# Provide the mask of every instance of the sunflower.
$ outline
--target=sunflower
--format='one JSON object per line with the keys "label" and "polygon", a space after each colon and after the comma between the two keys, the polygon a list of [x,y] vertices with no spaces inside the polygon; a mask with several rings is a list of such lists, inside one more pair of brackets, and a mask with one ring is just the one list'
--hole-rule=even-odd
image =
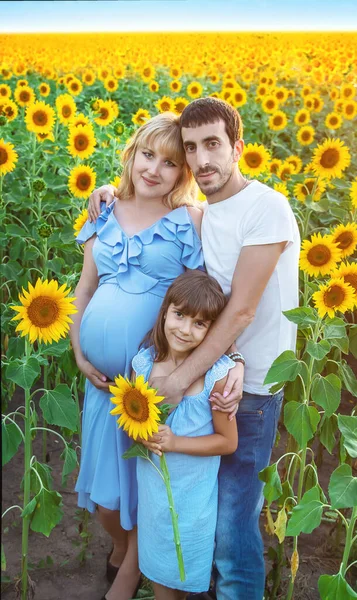
{"label": "sunflower", "polygon": [[233,105],[237,108],[239,108],[245,104],[246,104],[247,100],[247,94],[245,90],[241,88],[237,88],[232,91],[231,96],[232,101]]}
{"label": "sunflower", "polygon": [[190,103],[189,102],[186,98],[182,97],[179,97],[174,100],[174,110],[176,114],[181,114],[186,106]]}
{"label": "sunflower", "polygon": [[345,146],[344,142],[337,138],[336,139],[328,138],[322,144],[317,146],[314,150],[312,162],[314,173],[329,179],[341,176],[344,170],[349,166],[351,159],[349,149]]}
{"label": "sunflower", "polygon": [[140,71],[140,75],[143,81],[147,83],[155,77],[155,68],[149,63],[148,63],[144,65]]}
{"label": "sunflower", "polygon": [[274,112],[269,118],[268,122],[269,128],[273,131],[279,131],[284,130],[288,122],[287,115],[283,111],[277,110],[279,111]]}
{"label": "sunflower", "polygon": [[356,94],[356,89],[353,84],[343,84],[340,90],[340,94],[341,98],[346,100],[350,100],[354,98]]}
{"label": "sunflower", "polygon": [[305,146],[312,144],[314,140],[315,132],[314,128],[312,126],[306,125],[308,126],[304,126],[299,129],[296,136],[297,140],[300,145]]}
{"label": "sunflower", "polygon": [[39,92],[42,97],[46,97],[50,94],[51,90],[50,85],[44,82],[38,86],[38,88]]}
{"label": "sunflower", "polygon": [[276,174],[280,166],[282,165],[283,161],[280,159],[276,158],[272,158],[269,164],[269,169],[270,173],[275,174]]}
{"label": "sunflower", "polygon": [[342,119],[341,115],[333,111],[326,115],[325,122],[325,126],[329,129],[333,130],[337,130],[342,124]]}
{"label": "sunflower", "polygon": [[2,177],[7,173],[12,171],[15,167],[16,163],[18,159],[18,154],[14,150],[13,144],[4,141],[4,139],[0,139],[0,176]]}
{"label": "sunflower", "polygon": [[14,92],[14,97],[17,103],[21,106],[27,106],[31,104],[35,101],[35,94],[33,89],[29,86],[20,86],[22,87],[17,87],[15,91]]}
{"label": "sunflower", "polygon": [[167,96],[164,96],[158,100],[155,105],[161,114],[162,113],[167,111],[172,112],[174,111],[175,103],[173,99]]}
{"label": "sunflower", "polygon": [[350,191],[350,197],[352,205],[355,208],[357,208],[357,179],[356,177],[355,181],[351,182]]}
{"label": "sunflower", "polygon": [[88,210],[84,209],[76,219],[73,225],[74,233],[77,236],[88,219]]}
{"label": "sunflower", "polygon": [[294,123],[300,127],[309,123],[310,121],[310,113],[307,109],[303,108],[304,109],[301,109],[295,114],[294,119]]}
{"label": "sunflower", "polygon": [[322,236],[320,233],[311,235],[311,241],[305,239],[302,243],[302,247],[300,255],[300,268],[312,276],[316,277],[320,275],[325,275],[330,273],[335,269],[337,264],[342,259],[342,252],[332,240],[332,236]]}
{"label": "sunflower", "polygon": [[174,79],[178,79],[181,77],[182,73],[182,68],[177,65],[175,65],[170,68],[170,76]]}
{"label": "sunflower", "polygon": [[49,105],[42,101],[36,101],[28,107],[26,111],[25,122],[28,130],[35,133],[48,133],[52,130],[55,120],[55,112],[53,108]]}
{"label": "sunflower", "polygon": [[95,187],[96,179],[96,174],[94,170],[90,167],[85,165],[80,165],[72,169],[69,176],[68,185],[70,191],[75,197],[80,198],[87,199],[90,195]]}
{"label": "sunflower", "polygon": [[199,82],[195,81],[193,81],[187,86],[187,90],[186,90],[189,97],[195,99],[201,97],[203,91],[203,87],[202,86]]}
{"label": "sunflower", "polygon": [[242,173],[250,175],[254,177],[263,173],[268,170],[270,158],[270,155],[267,149],[262,145],[258,145],[258,143],[248,143],[244,148],[242,155],[240,159],[240,168]]}
{"label": "sunflower", "polygon": [[336,311],[343,313],[353,309],[355,301],[354,290],[352,286],[345,282],[343,278],[336,278],[329,279],[327,283],[320,285],[319,290],[312,295],[313,300],[319,315],[322,319],[326,314],[332,319],[335,315]]}
{"label": "sunflower", "polygon": [[82,92],[83,88],[82,82],[76,77],[73,77],[68,83],[66,86],[70,94],[74,95],[72,96],[77,96]]}
{"label": "sunflower", "polygon": [[6,84],[0,84],[0,98],[2,99],[6,98],[10,98],[12,93],[10,86]]}
{"label": "sunflower", "polygon": [[94,84],[96,77],[94,71],[88,69],[84,71],[84,72],[82,75],[82,81],[84,85],[89,86]]}
{"label": "sunflower", "polygon": [[18,113],[18,105],[9,98],[5,98],[4,102],[4,104],[2,100],[1,103],[0,114],[4,114],[8,122],[12,121],[17,117]]}
{"label": "sunflower", "polygon": [[316,202],[319,201],[326,188],[326,183],[322,180],[315,177],[311,177],[305,179],[303,183],[297,183],[294,187],[294,194],[295,198],[301,202],[305,202],[307,196],[312,194],[312,200]]}
{"label": "sunflower", "polygon": [[349,223],[345,225],[342,224],[335,227],[331,232],[332,240],[337,244],[340,249],[342,253],[342,258],[349,256],[353,254],[357,246],[357,225],[354,223]]}
{"label": "sunflower", "polygon": [[342,113],[345,119],[349,120],[353,120],[356,117],[357,113],[357,102],[353,100],[351,100],[343,102],[342,107]]}
{"label": "sunflower", "polygon": [[294,165],[286,161],[284,161],[277,171],[277,176],[284,182],[288,180],[295,172],[295,168]]}
{"label": "sunflower", "polygon": [[105,89],[109,92],[113,92],[117,90],[118,86],[118,82],[117,79],[112,76],[108,76],[104,81],[104,85]]}
{"label": "sunflower", "polygon": [[110,74],[110,70],[106,67],[101,67],[103,68],[98,69],[98,78],[102,81],[104,81]]}
{"label": "sunflower", "polygon": [[283,87],[279,87],[274,91],[274,95],[280,104],[281,104],[285,103],[288,97],[289,92],[287,88]]}
{"label": "sunflower", "polygon": [[149,90],[152,92],[157,92],[159,89],[159,85],[157,81],[153,80],[149,82]]}
{"label": "sunflower", "polygon": [[123,427],[124,431],[135,440],[140,437],[146,440],[152,435],[158,431],[160,410],[156,405],[165,398],[161,396],[157,396],[155,389],[148,387],[148,383],[144,381],[144,376],[140,375],[133,383],[120,375],[115,378],[115,386],[109,386],[109,390],[114,396],[110,398],[111,402],[117,406],[109,412],[113,415],[121,415],[117,422],[119,427]]}
{"label": "sunflower", "polygon": [[22,295],[19,295],[21,306],[11,306],[11,308],[19,313],[11,320],[20,320],[15,331],[20,331],[22,336],[28,335],[31,343],[38,339],[41,342],[50,343],[54,341],[58,342],[61,337],[65,337],[69,329],[69,324],[73,322],[68,316],[77,313],[77,309],[73,304],[74,298],[67,297],[70,292],[64,283],[59,289],[57,280],[45,281],[38,279],[34,288],[29,282],[27,291],[22,288]]}
{"label": "sunflower", "polygon": [[170,83],[170,89],[174,92],[180,92],[182,86],[182,82],[178,80],[172,80]]}
{"label": "sunflower", "polygon": [[112,104],[110,100],[104,101],[100,99],[98,102],[98,109],[96,112],[100,115],[94,119],[95,123],[101,126],[106,126],[113,121],[115,117],[115,112]]}
{"label": "sunflower", "polygon": [[357,263],[341,262],[337,270],[331,274],[331,278],[343,278],[344,282],[349,284],[353,288],[354,292],[354,298],[356,306],[357,304]]}
{"label": "sunflower", "polygon": [[139,108],[138,110],[132,118],[132,122],[136,125],[142,126],[148,119],[150,119],[150,113],[145,109]]}
{"label": "sunflower", "polygon": [[114,75],[117,79],[121,79],[125,77],[126,72],[126,68],[124,65],[120,64],[118,64],[114,69]]}
{"label": "sunflower", "polygon": [[24,79],[19,79],[16,84],[17,88],[18,87],[28,86],[29,84],[28,80]]}
{"label": "sunflower", "polygon": [[[46,133],[36,134],[37,141],[41,143],[45,141],[47,139],[53,142],[54,142],[54,138],[55,139],[52,131],[48,133]],[[45,151],[51,153],[53,153],[48,150]]]}
{"label": "sunflower", "polygon": [[71,125],[69,129],[68,146],[68,150],[72,156],[76,157],[77,156],[82,159],[86,159],[93,154],[95,148],[96,142],[93,130],[91,126],[78,125],[77,127],[71,127]]}
{"label": "sunflower", "polygon": [[262,108],[265,113],[271,114],[277,111],[278,109],[279,103],[275,96],[271,94],[267,96],[262,100]]}
{"label": "sunflower", "polygon": [[77,108],[75,101],[71,95],[67,94],[61,94],[56,99],[56,106],[58,117],[61,123],[68,126],[70,122],[74,116],[76,112]]}
{"label": "sunflower", "polygon": [[284,182],[280,182],[278,183],[274,183],[274,190],[282,194],[288,199],[289,197],[289,192],[287,186],[288,185]]}
{"label": "sunflower", "polygon": [[303,165],[302,161],[299,156],[295,155],[291,155],[284,161],[294,166],[294,174],[300,173],[301,170]]}

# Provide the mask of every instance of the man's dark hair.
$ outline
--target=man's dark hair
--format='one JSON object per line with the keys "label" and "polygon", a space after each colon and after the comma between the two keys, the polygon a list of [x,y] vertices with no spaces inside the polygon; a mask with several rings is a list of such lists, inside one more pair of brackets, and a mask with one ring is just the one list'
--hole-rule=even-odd
{"label": "man's dark hair", "polygon": [[184,109],[180,118],[180,127],[194,127],[214,123],[221,120],[225,123],[225,129],[230,141],[232,148],[237,140],[241,139],[243,134],[243,126],[241,118],[237,110],[223,100],[211,97],[197,99],[189,103]]}

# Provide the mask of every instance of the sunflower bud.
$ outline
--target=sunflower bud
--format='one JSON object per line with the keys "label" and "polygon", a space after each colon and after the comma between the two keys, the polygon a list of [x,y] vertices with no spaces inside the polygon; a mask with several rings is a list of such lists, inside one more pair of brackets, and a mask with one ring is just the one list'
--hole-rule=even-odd
{"label": "sunflower bud", "polygon": [[90,103],[90,106],[93,111],[98,111],[99,109],[99,102],[98,98],[93,98]]}
{"label": "sunflower bud", "polygon": [[33,190],[37,192],[42,192],[46,189],[46,185],[43,179],[39,178],[33,181]]}
{"label": "sunflower bud", "polygon": [[38,233],[40,237],[44,239],[48,238],[51,234],[53,230],[51,226],[48,224],[42,221],[38,228]]}
{"label": "sunflower bud", "polygon": [[115,124],[114,129],[115,134],[119,136],[122,135],[125,129],[125,126],[123,122],[120,121]]}

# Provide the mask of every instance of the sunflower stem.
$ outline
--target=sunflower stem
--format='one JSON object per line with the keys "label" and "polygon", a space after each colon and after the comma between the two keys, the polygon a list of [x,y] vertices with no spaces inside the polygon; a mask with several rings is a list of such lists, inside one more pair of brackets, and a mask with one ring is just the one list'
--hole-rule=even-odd
{"label": "sunflower stem", "polygon": [[174,538],[175,545],[179,568],[180,578],[181,581],[185,581],[185,572],[180,537],[178,523],[178,516],[175,510],[174,506],[174,502],[167,463],[165,454],[163,452],[160,458],[160,465],[163,475],[167,493],[173,528]]}
{"label": "sunflower stem", "polygon": [[[31,474],[30,465],[32,453],[31,424],[30,388],[25,388],[25,418],[24,422],[25,426],[24,455],[24,490],[23,509],[27,506],[30,500],[30,480]],[[21,572],[21,600],[26,600],[27,596],[28,580],[28,543],[30,520],[30,515],[23,517],[22,526],[22,549]],[[25,345],[27,359],[30,355],[31,350],[29,341],[26,338]]]}

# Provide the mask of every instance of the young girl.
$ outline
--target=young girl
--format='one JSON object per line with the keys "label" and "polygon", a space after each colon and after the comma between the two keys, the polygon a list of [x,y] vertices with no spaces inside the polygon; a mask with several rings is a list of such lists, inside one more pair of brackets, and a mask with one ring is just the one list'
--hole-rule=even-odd
{"label": "young girl", "polygon": [[[187,592],[201,592],[209,589],[215,535],[218,485],[217,478],[221,455],[233,453],[237,449],[238,440],[236,420],[229,421],[227,414],[212,409],[208,399],[213,389],[222,394],[228,371],[236,365],[224,354],[205,375],[192,384],[180,403],[169,416],[165,425],[159,426],[159,431],[145,445],[157,455],[166,452],[176,512],[177,512],[186,577],[184,583],[180,580],[169,507],[164,483],[149,461],[139,458],[137,464],[138,496],[138,529],[139,563],[141,572],[153,581],[156,600],[185,600]],[[147,381],[150,376],[169,375],[204,339],[211,325],[225,306],[226,299],[217,281],[203,272],[191,271],[180,275],[167,291],[155,325],[148,337],[151,347],[141,350],[134,358],[132,364],[135,376],[143,375]],[[152,459],[159,467],[159,459],[153,455]]]}

